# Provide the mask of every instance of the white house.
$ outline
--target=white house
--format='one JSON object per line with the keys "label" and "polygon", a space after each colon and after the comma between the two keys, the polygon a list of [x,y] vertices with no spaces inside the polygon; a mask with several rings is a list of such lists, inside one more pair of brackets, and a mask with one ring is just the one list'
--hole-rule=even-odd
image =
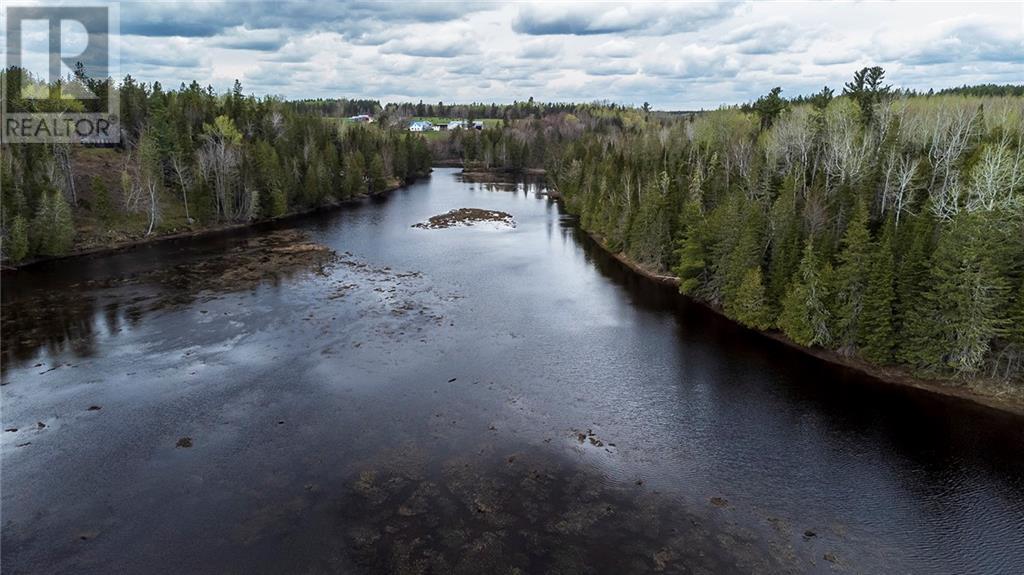
{"label": "white house", "polygon": [[434,125],[428,121],[416,121],[411,123],[409,127],[409,131],[414,132],[418,132],[431,131],[434,129]]}
{"label": "white house", "polygon": [[447,130],[463,129],[467,127],[467,122],[464,120],[454,120],[447,124]]}
{"label": "white house", "polygon": [[354,122],[361,123],[371,123],[373,120],[371,116],[363,114],[357,115],[349,117],[349,120]]}

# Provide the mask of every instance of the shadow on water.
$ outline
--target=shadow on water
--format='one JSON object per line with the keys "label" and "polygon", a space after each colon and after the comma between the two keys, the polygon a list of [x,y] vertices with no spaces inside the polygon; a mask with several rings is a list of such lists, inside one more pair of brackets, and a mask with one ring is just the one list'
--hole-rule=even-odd
{"label": "shadow on water", "polygon": [[[957,400],[887,385],[765,339],[633,272],[605,253],[535,182],[458,182],[449,170],[430,181],[338,211],[202,239],[155,244],[120,253],[40,264],[3,278],[3,363],[16,382],[4,388],[5,424],[21,428],[4,436],[4,572],[148,572],[157,564],[166,572],[642,573],[999,571],[1023,556],[1024,432],[1020,419]],[[466,204],[510,211],[521,225],[513,231],[413,230],[410,224]],[[329,261],[314,249],[312,259],[276,259],[311,239],[343,252]],[[26,369],[45,354],[64,359],[91,357],[76,370]]]}
{"label": "shadow on water", "polygon": [[[817,419],[827,422],[829,433],[885,441],[892,451],[914,462],[915,467],[940,475],[949,473],[951,468],[988,469],[993,482],[1002,483],[1008,497],[1024,496],[1024,460],[1020,458],[1024,444],[1024,427],[1019,416],[961,399],[880,381],[855,370],[808,355],[739,325],[704,306],[679,294],[676,288],[653,281],[638,274],[610,255],[592,238],[581,230],[575,217],[562,214],[561,224],[564,232],[582,247],[588,262],[596,267],[603,276],[620,286],[634,307],[656,313],[670,313],[675,318],[682,347],[691,351],[706,348],[729,349],[728,359],[719,366],[726,371],[732,365],[755,365],[764,370],[763,376],[776,381],[773,391],[784,398],[774,407],[800,405],[820,415]],[[744,393],[742,389],[720,391],[724,393]],[[1018,471],[1010,474],[1005,473],[1008,466]]]}

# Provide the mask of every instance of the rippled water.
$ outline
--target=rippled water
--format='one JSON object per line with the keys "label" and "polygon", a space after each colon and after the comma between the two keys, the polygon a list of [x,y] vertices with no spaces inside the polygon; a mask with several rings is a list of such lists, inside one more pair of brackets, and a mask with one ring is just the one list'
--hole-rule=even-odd
{"label": "rippled water", "polygon": [[[1021,419],[956,400],[880,384],[751,334],[627,271],[600,251],[536,184],[496,185],[460,182],[453,170],[440,169],[427,181],[344,210],[216,238],[163,243],[116,254],[48,263],[3,276],[3,428],[2,440],[3,572],[307,572],[404,570],[410,572],[740,572],[1015,573],[1024,565],[1024,430]],[[227,285],[208,277],[235,277],[242,265],[224,254],[291,227],[339,252],[338,262]],[[413,228],[413,224],[461,206],[511,213],[517,227]]]}

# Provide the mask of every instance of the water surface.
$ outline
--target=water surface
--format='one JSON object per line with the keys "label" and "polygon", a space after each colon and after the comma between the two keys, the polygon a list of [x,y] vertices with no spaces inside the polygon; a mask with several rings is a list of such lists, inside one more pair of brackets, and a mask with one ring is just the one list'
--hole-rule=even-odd
{"label": "water surface", "polygon": [[[1012,573],[1024,565],[1024,429],[1021,419],[950,398],[887,386],[756,336],[627,271],[600,251],[535,183],[496,185],[462,182],[452,169],[438,169],[429,180],[347,209],[219,237],[156,244],[117,254],[46,263],[3,276],[3,428],[2,440],[3,572],[416,572],[817,572]],[[338,261],[232,283],[208,279],[248,277],[230,254],[288,227],[338,251]],[[517,225],[418,230],[411,225],[461,206],[509,212]]]}

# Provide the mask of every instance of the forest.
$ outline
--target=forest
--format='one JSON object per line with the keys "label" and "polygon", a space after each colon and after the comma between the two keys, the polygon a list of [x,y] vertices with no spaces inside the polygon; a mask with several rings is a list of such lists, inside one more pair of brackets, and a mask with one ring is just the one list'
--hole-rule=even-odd
{"label": "forest", "polygon": [[[127,77],[118,84],[122,137],[117,148],[58,145],[5,146],[2,163],[4,255],[8,262],[63,254],[85,244],[282,216],[391,188],[429,171],[432,159],[459,160],[467,168],[510,171],[545,168],[549,180],[584,227],[611,250],[656,273],[678,276],[681,290],[754,330],[779,330],[799,345],[820,347],[879,366],[899,366],[914,374],[1021,382],[1024,377],[1024,99],[1018,86],[967,86],[922,94],[885,85],[883,69],[863,68],[838,92],[828,88],[787,100],[780,86],[752,103],[699,113],[670,113],[606,104],[544,104],[532,100],[506,105],[386,104],[370,100],[283,100],[244,95],[240,83],[223,95],[193,82],[171,91]],[[412,114],[504,118],[499,125],[482,130],[457,130],[429,142],[404,130],[403,118]],[[368,124],[323,121],[356,112],[377,112],[379,121]]]}
{"label": "forest", "polygon": [[[219,94],[194,82],[167,91],[157,82],[145,85],[127,76],[115,87],[120,109],[121,136],[118,145],[24,144],[4,146],[0,166],[3,254],[9,263],[66,254],[76,250],[133,241],[150,236],[266,219],[309,210],[395,187],[429,172],[432,159],[423,139],[401,130],[369,125],[328,123],[310,103],[246,95],[238,81],[230,92]],[[14,110],[64,110],[71,100],[21,100],[14,81],[8,84],[8,94]],[[67,82],[96,83],[80,71]],[[13,69],[2,72],[32,81],[31,77]]]}
{"label": "forest", "polygon": [[885,85],[882,68],[864,68],[837,94],[829,88],[797,102],[786,101],[778,87],[753,103],[668,121],[635,111],[625,114],[622,125],[589,131],[567,145],[549,165],[548,175],[584,227],[607,246],[649,269],[678,276],[682,293],[714,306],[736,321],[758,330],[779,330],[799,345],[821,347],[877,365],[898,365],[917,375],[1022,383],[1024,366],[1024,97],[961,89],[946,95],[903,94]]}

